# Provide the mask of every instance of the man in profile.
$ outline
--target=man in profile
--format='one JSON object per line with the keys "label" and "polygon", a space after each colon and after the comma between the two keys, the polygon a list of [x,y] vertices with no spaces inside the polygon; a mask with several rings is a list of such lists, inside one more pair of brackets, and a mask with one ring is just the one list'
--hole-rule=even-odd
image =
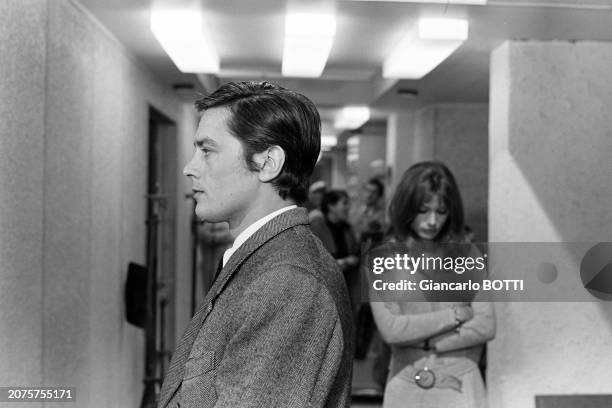
{"label": "man in profile", "polygon": [[351,314],[346,287],[333,259],[310,231],[306,209],[296,207],[306,199],[308,181],[320,151],[320,118],[312,102],[300,94],[266,82],[227,83],[213,93],[196,102],[197,108],[203,113],[194,139],[195,153],[183,172],[191,179],[198,219],[210,222],[228,221],[235,242],[223,255],[222,266],[211,289],[190,323],[174,354],[161,391],[159,407],[346,407],[349,402],[352,367]]}

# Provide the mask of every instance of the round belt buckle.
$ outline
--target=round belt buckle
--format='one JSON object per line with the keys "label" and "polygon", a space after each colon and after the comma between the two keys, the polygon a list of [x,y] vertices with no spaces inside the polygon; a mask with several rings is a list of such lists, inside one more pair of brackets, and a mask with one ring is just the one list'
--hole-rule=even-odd
{"label": "round belt buckle", "polygon": [[429,389],[435,386],[436,379],[435,375],[427,366],[422,369],[418,370],[414,378],[415,382],[418,386],[424,389]]}

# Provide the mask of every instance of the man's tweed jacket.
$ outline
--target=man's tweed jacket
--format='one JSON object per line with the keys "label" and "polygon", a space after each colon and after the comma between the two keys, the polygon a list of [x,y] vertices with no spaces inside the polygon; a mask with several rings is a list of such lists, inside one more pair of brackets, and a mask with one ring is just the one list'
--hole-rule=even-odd
{"label": "man's tweed jacket", "polygon": [[344,281],[333,259],[310,230],[306,211],[300,207],[282,213],[267,223],[239,247],[226,264],[189,325],[175,352],[162,388],[159,407],[342,407],[349,405],[352,370],[352,329],[349,299]]}

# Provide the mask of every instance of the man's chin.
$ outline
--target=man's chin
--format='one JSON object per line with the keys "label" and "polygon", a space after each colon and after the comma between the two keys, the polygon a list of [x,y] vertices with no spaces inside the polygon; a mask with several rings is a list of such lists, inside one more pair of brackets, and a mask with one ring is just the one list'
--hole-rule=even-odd
{"label": "man's chin", "polygon": [[209,212],[211,211],[203,210],[199,210],[196,206],[195,214],[197,219],[202,222],[208,222],[215,223],[225,221],[220,215]]}

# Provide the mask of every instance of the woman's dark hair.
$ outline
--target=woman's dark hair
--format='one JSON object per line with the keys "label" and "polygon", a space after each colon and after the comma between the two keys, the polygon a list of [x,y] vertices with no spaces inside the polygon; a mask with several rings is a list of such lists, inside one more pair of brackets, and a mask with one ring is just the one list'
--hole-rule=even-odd
{"label": "woman's dark hair", "polygon": [[445,224],[435,240],[440,241],[460,240],[463,235],[464,223],[464,213],[462,199],[456,181],[449,169],[442,163],[438,161],[426,161],[411,166],[403,175],[397,187],[389,207],[389,215],[394,235],[399,239],[403,240],[409,237],[418,238],[412,229],[411,224],[418,214],[421,207],[435,195],[439,196],[447,209],[449,214]]}
{"label": "woman's dark hair", "polygon": [[313,103],[303,95],[268,82],[232,82],[224,85],[211,94],[202,98],[194,103],[200,112],[217,107],[227,107],[231,113],[227,125],[229,130],[242,144],[246,166],[252,172],[260,169],[253,160],[253,155],[275,145],[280,146],[285,153],[285,161],[280,173],[272,183],[279,195],[284,199],[290,198],[299,204],[306,200],[310,176],[313,170],[320,152],[320,140],[321,124],[319,114]]}
{"label": "woman's dark hair", "polygon": [[337,189],[326,192],[322,199],[321,204],[321,210],[326,216],[329,212],[329,207],[335,205],[342,199],[348,199],[349,197],[346,191]]}

